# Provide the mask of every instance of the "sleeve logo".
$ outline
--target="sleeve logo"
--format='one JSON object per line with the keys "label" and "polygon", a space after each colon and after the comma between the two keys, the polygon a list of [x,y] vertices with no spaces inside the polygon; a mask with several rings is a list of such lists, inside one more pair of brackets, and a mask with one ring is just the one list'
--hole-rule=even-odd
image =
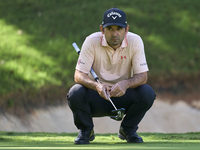
{"label": "sleeve logo", "polygon": [[78,65],[82,64],[86,64],[80,60],[82,59],[78,59]]}
{"label": "sleeve logo", "polygon": [[146,63],[141,63],[140,66],[144,66],[148,64]]}

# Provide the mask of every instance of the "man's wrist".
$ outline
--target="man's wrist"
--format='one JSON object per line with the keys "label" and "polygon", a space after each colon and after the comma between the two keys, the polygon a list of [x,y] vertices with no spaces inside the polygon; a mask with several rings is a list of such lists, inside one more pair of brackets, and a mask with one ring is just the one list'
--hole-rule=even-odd
{"label": "man's wrist", "polygon": [[98,91],[98,88],[99,84],[102,84],[98,82],[95,82],[94,85],[94,90],[97,91]]}
{"label": "man's wrist", "polygon": [[131,81],[130,83],[129,79],[127,79],[123,81],[125,85],[126,90],[127,89],[131,87]]}

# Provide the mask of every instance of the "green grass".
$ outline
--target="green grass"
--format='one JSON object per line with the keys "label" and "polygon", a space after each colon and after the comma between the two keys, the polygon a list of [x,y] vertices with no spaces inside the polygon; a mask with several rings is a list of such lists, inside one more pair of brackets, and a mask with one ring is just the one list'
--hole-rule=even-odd
{"label": "green grass", "polygon": [[74,140],[78,133],[59,133],[61,134],[55,133],[27,133],[5,132],[0,132],[0,149],[10,149],[14,150],[21,149],[50,149],[56,150],[57,149],[94,149],[92,150],[99,149],[121,149],[126,150],[130,149],[145,150],[178,150],[176,149],[183,150],[196,150],[200,149],[200,133],[185,133],[179,134],[173,133],[174,134],[153,133],[139,133],[140,136],[142,136],[145,142],[138,144],[134,144],[128,143],[119,139],[116,134],[96,134],[96,139],[90,143],[92,144],[86,145],[74,145]]}

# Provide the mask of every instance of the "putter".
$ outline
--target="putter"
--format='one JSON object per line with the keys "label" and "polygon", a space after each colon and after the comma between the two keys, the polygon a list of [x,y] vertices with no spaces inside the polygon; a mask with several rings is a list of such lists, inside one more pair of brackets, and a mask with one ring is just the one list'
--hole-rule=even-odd
{"label": "putter", "polygon": [[[125,111],[125,109],[124,108],[118,109],[116,107],[110,98],[109,99],[109,100],[113,106],[115,110],[113,110],[110,112],[117,114],[116,116],[110,116],[110,118],[116,120],[117,121],[121,121],[124,115]],[[92,68],[91,68],[90,72],[95,80],[96,81],[99,83],[100,83],[98,76],[96,74]],[[73,43],[72,45],[78,54],[80,54],[81,51],[80,50],[76,43]]]}

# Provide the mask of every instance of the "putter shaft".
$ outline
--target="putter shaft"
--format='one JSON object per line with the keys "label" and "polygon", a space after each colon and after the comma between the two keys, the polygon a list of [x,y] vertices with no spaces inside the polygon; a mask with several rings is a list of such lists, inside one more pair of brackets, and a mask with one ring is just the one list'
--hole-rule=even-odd
{"label": "putter shaft", "polygon": [[116,107],[110,98],[109,99],[109,100],[115,109],[116,111],[117,109]]}
{"label": "putter shaft", "polygon": [[[116,111],[117,109],[116,107],[110,98],[109,99],[109,100],[115,109]],[[101,81],[97,80],[98,83],[101,83],[99,82]]]}

